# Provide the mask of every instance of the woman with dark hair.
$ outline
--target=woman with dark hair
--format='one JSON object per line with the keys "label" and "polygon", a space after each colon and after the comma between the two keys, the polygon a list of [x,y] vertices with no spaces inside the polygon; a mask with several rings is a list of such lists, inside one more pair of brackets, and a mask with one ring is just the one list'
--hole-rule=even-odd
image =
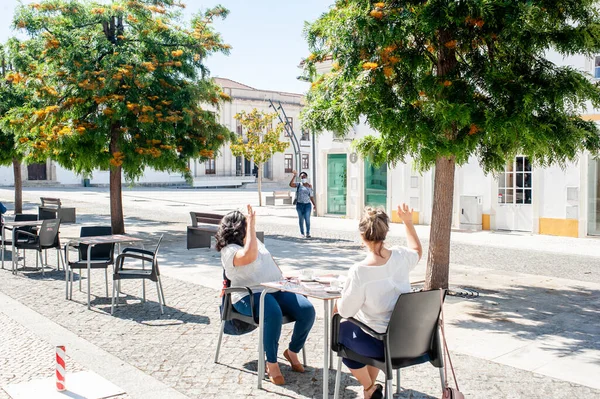
{"label": "woman with dark hair", "polygon": [[[221,254],[221,260],[227,277],[231,282],[231,286],[249,287],[253,291],[254,311],[258,315],[260,296],[263,288],[260,284],[265,282],[278,281],[283,278],[281,271],[267,249],[256,237],[255,224],[256,215],[249,204],[247,216],[238,211],[234,211],[223,217],[216,236],[216,248]],[[295,318],[293,334],[288,348],[283,352],[283,356],[290,362],[293,371],[304,373],[304,369],[297,355],[304,345],[315,319],[315,310],[311,303],[303,296],[288,292],[276,292],[267,294],[264,298],[264,328],[264,346],[266,354],[269,379],[276,385],[283,385],[285,381],[282,375],[277,361],[278,343],[281,333],[283,314]],[[250,294],[232,293],[233,307],[240,313],[251,316]]]}
{"label": "woman with dark hair", "polygon": [[[300,182],[295,182],[297,172],[294,169],[292,178],[289,184],[290,187],[296,188],[296,208],[299,219],[299,226],[302,237],[311,238],[310,230],[311,203],[316,211],[316,208],[313,190],[311,185],[308,181],[308,176],[306,172],[300,172]],[[306,236],[305,233],[305,226],[306,228]]]}

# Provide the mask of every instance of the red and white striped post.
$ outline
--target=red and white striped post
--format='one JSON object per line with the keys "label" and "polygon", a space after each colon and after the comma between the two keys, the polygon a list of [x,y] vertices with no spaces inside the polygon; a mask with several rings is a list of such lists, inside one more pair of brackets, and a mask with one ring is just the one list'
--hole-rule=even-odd
{"label": "red and white striped post", "polygon": [[56,346],[56,387],[58,391],[66,391],[65,378],[66,371],[65,358],[65,346]]}

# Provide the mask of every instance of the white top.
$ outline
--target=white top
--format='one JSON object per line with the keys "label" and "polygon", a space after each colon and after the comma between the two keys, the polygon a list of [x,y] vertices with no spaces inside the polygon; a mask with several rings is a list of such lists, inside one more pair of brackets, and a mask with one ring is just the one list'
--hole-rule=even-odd
{"label": "white top", "polygon": [[364,323],[377,332],[382,333],[386,331],[392,312],[400,294],[410,292],[409,272],[414,269],[419,259],[418,252],[404,247],[392,249],[390,257],[384,265],[378,266],[369,266],[358,263],[353,265],[349,271],[341,299],[337,303],[338,311],[343,318],[353,317]]}
{"label": "white top", "polygon": [[[266,248],[263,243],[258,241],[258,254],[257,259],[253,262],[243,266],[234,266],[233,262],[235,255],[243,246],[235,244],[228,245],[221,250],[221,260],[227,277],[231,282],[231,287],[249,287],[255,293],[260,293],[264,288],[259,284],[268,282],[279,281],[283,278],[281,271]],[[249,294],[241,293],[234,293],[231,295],[233,304],[237,302]]]}

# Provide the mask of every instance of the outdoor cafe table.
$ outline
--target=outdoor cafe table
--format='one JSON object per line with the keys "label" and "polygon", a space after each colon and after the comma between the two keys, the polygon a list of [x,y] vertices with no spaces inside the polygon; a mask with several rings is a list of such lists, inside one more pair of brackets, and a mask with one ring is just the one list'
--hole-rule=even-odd
{"label": "outdoor cafe table", "polygon": [[[259,320],[264,320],[264,298],[267,293],[278,291],[292,292],[297,294],[324,301],[324,325],[323,332],[324,336],[323,343],[323,399],[328,398],[328,392],[329,370],[331,358],[331,354],[329,346],[330,334],[330,319],[333,312],[333,303],[335,299],[341,298],[341,293],[329,293],[324,290],[308,290],[300,284],[289,282],[270,282],[261,284],[261,285],[267,288],[261,292],[259,307]],[[259,337],[258,388],[262,389],[262,382],[265,372],[264,345],[263,341],[264,331],[264,325],[261,321],[259,324]]]}
{"label": "outdoor cafe table", "polygon": [[[6,221],[3,223],[1,235],[2,241],[2,259],[1,264],[2,269],[4,269],[5,243],[6,235],[5,230],[13,230],[20,227],[37,227],[42,225],[43,221],[39,220],[34,221],[21,221],[17,222],[13,221]],[[12,272],[15,273],[16,272],[15,261],[15,242],[14,237],[11,240],[12,246],[11,250],[12,250],[11,256],[12,264]]]}
{"label": "outdoor cafe table", "polygon": [[69,299],[69,291],[68,287],[69,279],[69,254],[68,247],[70,246],[87,245],[87,306],[89,310],[91,308],[90,303],[91,282],[90,278],[91,262],[91,251],[94,246],[102,244],[118,244],[120,250],[120,244],[125,243],[130,243],[141,242],[142,239],[127,235],[104,235],[102,236],[95,236],[74,238],[69,240],[66,245],[66,250],[65,261],[66,265],[65,270],[66,294],[66,298]]}

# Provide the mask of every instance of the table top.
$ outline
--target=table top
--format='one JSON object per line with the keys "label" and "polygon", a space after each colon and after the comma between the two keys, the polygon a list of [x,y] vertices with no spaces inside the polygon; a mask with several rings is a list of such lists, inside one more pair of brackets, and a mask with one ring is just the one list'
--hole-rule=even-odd
{"label": "table top", "polygon": [[33,221],[6,221],[3,223],[3,227],[9,228],[16,227],[39,226],[41,226],[43,222],[43,220],[37,220]]}
{"label": "table top", "polygon": [[68,245],[75,245],[79,244],[94,245],[109,243],[120,243],[127,242],[127,243],[144,241],[142,239],[128,235],[116,234],[118,235],[108,235],[96,236],[82,237],[74,238],[69,241]]}
{"label": "table top", "polygon": [[[263,283],[260,285],[268,288],[272,288],[281,291],[291,292],[317,299],[326,300],[336,299],[341,298],[341,292],[337,293],[329,293],[324,290],[311,290],[307,289],[299,283],[295,283],[290,281],[284,280],[285,281],[280,281]],[[325,287],[329,285],[326,284],[321,284]]]}

